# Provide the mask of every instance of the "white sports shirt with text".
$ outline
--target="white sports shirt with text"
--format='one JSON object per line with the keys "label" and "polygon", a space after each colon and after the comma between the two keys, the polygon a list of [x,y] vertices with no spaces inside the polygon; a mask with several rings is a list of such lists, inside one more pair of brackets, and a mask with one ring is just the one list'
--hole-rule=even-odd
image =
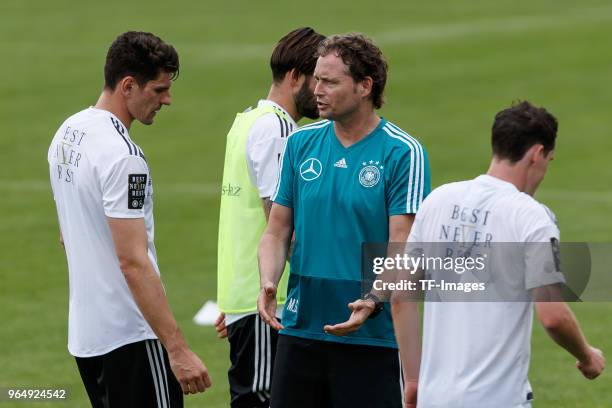
{"label": "white sports shirt with text", "polygon": [[[528,407],[533,394],[528,379],[533,308],[531,302],[425,302],[423,322],[423,341],[418,393],[418,408],[503,408]],[[559,231],[548,209],[528,195],[520,192],[513,184],[487,175],[482,175],[472,180],[448,184],[436,189],[427,197],[417,214],[409,238],[409,242],[452,242],[456,236],[453,231],[469,231],[469,238],[462,234],[464,240],[478,241],[478,245],[483,245],[487,240],[494,243],[550,242],[559,239]],[[552,268],[527,268],[517,284],[526,290],[536,287],[565,281],[562,274]]]}
{"label": "white sports shirt with text", "polygon": [[48,152],[50,178],[68,263],[69,277],[69,310],[68,349],[71,354],[78,357],[88,357],[102,355],[126,344],[156,337],[135,302],[119,264],[107,217],[123,219],[144,218],[147,234],[149,259],[159,275],[154,244],[154,231],[151,175],[143,151],[131,140],[125,126],[110,112],[90,107],[68,118],[56,132]]}

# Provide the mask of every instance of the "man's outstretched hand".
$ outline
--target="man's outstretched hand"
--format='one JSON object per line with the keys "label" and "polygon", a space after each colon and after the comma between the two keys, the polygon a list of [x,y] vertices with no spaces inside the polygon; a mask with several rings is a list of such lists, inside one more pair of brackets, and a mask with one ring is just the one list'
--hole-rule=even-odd
{"label": "man's outstretched hand", "polygon": [[345,322],[333,325],[325,325],[323,329],[326,333],[338,336],[343,336],[349,334],[358,330],[375,309],[375,303],[371,300],[359,299],[347,305],[351,309],[352,313],[348,320]]}

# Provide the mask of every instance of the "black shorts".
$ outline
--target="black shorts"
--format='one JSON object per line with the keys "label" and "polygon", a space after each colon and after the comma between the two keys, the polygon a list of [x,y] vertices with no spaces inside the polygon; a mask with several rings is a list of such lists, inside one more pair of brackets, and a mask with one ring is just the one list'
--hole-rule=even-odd
{"label": "black shorts", "polygon": [[277,349],[275,371],[272,387],[271,408],[402,408],[403,382],[398,351],[392,348],[346,344],[313,340],[292,336],[280,335]]}
{"label": "black shorts", "polygon": [[179,384],[170,368],[167,354],[165,349],[158,340],[145,340],[125,345],[101,356],[83,358],[75,357],[80,374],[93,408],[114,408],[118,407],[135,408],[172,408],[183,407],[183,395]]}
{"label": "black shorts", "polygon": [[266,408],[270,405],[269,400],[270,396],[272,372],[274,364],[278,332],[263,322],[258,314],[244,317],[228,326],[228,338],[230,345],[230,355],[231,365],[228,372],[232,408]]}

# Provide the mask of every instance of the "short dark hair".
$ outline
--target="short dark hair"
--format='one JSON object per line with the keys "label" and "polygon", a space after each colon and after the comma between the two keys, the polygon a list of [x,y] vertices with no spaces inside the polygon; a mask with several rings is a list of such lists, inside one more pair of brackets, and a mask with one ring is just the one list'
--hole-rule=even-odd
{"label": "short dark hair", "polygon": [[171,79],[178,77],[179,69],[179,57],[173,46],[166,43],[158,37],[151,33],[145,32],[128,31],[118,36],[109,48],[104,69],[105,87],[114,90],[118,82],[126,76],[133,76],[139,84],[143,84],[158,77],[162,71],[172,74]]}
{"label": "short dark hair", "polygon": [[272,72],[274,82],[281,82],[288,71],[295,69],[299,74],[308,75],[313,74],[317,59],[316,52],[319,45],[326,37],[318,33],[313,29],[309,27],[303,27],[291,31],[280,39],[274,49],[270,59],[270,65]]}
{"label": "short dark hair", "polygon": [[320,46],[318,52],[318,56],[323,56],[327,55],[331,52],[335,52],[349,68],[349,72],[354,81],[358,82],[363,80],[367,77],[371,77],[373,81],[371,95],[371,99],[375,108],[377,109],[381,108],[384,102],[383,95],[387,79],[388,65],[380,49],[374,44],[372,40],[359,33],[348,33],[350,34],[336,35],[327,38]]}
{"label": "short dark hair", "polygon": [[558,123],[555,117],[542,107],[537,107],[527,101],[519,101],[512,104],[512,106],[497,113],[492,128],[492,147],[493,155],[501,159],[506,159],[514,163],[522,159],[526,152],[534,145],[541,144],[544,148],[544,153],[548,154],[555,146],[555,141],[558,127]]}

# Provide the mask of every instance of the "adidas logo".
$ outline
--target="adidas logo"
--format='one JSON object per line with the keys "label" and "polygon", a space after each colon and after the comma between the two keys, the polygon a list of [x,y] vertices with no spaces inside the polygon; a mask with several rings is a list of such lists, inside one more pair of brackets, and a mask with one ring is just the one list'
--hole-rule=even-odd
{"label": "adidas logo", "polygon": [[339,160],[334,164],[334,167],[343,168],[347,168],[347,164],[345,158],[343,158]]}

